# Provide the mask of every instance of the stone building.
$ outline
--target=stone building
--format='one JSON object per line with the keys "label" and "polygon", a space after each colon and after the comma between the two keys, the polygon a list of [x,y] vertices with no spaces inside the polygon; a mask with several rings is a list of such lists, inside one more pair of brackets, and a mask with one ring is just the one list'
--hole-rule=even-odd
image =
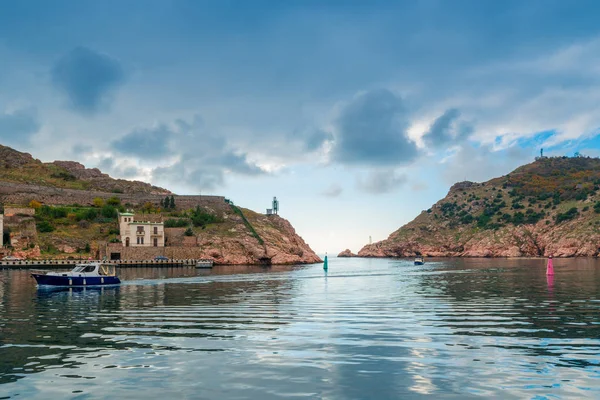
{"label": "stone building", "polygon": [[134,214],[129,212],[119,213],[120,239],[124,247],[164,247],[165,242],[164,227],[164,223],[161,215],[153,214]]}

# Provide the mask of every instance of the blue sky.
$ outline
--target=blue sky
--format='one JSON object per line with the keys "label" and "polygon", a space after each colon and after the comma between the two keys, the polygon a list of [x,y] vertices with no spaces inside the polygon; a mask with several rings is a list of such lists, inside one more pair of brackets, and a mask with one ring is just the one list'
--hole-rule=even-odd
{"label": "blue sky", "polygon": [[370,239],[381,240],[445,195],[451,183],[462,180],[484,181],[532,160],[542,146],[548,154],[600,154],[600,27],[597,22],[600,6],[596,1],[325,1],[45,1],[0,1],[0,143],[26,151],[45,161],[60,159],[75,160],[118,177],[148,181],[182,194],[221,194],[255,211],[265,211],[274,195],[280,199],[281,212],[316,251],[336,253],[347,247],[356,252]]}

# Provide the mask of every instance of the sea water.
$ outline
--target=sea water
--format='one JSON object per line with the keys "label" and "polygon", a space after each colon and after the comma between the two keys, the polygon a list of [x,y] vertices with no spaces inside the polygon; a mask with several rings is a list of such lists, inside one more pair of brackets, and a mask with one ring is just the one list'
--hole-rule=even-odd
{"label": "sea water", "polygon": [[555,259],[555,277],[546,277],[543,259],[429,259],[424,266],[414,266],[412,260],[330,258],[328,272],[320,264],[285,267],[216,267],[209,271],[190,268],[120,269],[123,284],[116,288],[55,290],[39,290],[26,270],[0,272],[0,398],[31,399],[162,398],[215,399],[326,398],[330,399],[493,398],[600,398],[600,261],[577,259]]}

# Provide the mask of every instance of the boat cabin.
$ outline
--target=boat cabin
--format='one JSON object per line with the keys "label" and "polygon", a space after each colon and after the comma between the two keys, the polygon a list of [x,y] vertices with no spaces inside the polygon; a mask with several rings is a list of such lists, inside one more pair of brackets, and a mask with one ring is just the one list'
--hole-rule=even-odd
{"label": "boat cabin", "polygon": [[66,276],[84,276],[88,277],[101,276],[116,276],[116,270],[114,265],[108,264],[104,264],[97,262],[92,262],[94,263],[78,264],[70,272],[62,273],[57,273],[57,275]]}

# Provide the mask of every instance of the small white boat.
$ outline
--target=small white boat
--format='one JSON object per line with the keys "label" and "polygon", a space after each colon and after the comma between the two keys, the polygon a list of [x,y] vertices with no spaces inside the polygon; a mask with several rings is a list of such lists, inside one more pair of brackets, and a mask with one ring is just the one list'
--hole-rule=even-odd
{"label": "small white boat", "polygon": [[414,261],[414,265],[424,265],[424,258],[421,256],[417,256]]}
{"label": "small white boat", "polygon": [[212,268],[213,264],[213,260],[211,259],[199,259],[196,264],[196,268]]}

